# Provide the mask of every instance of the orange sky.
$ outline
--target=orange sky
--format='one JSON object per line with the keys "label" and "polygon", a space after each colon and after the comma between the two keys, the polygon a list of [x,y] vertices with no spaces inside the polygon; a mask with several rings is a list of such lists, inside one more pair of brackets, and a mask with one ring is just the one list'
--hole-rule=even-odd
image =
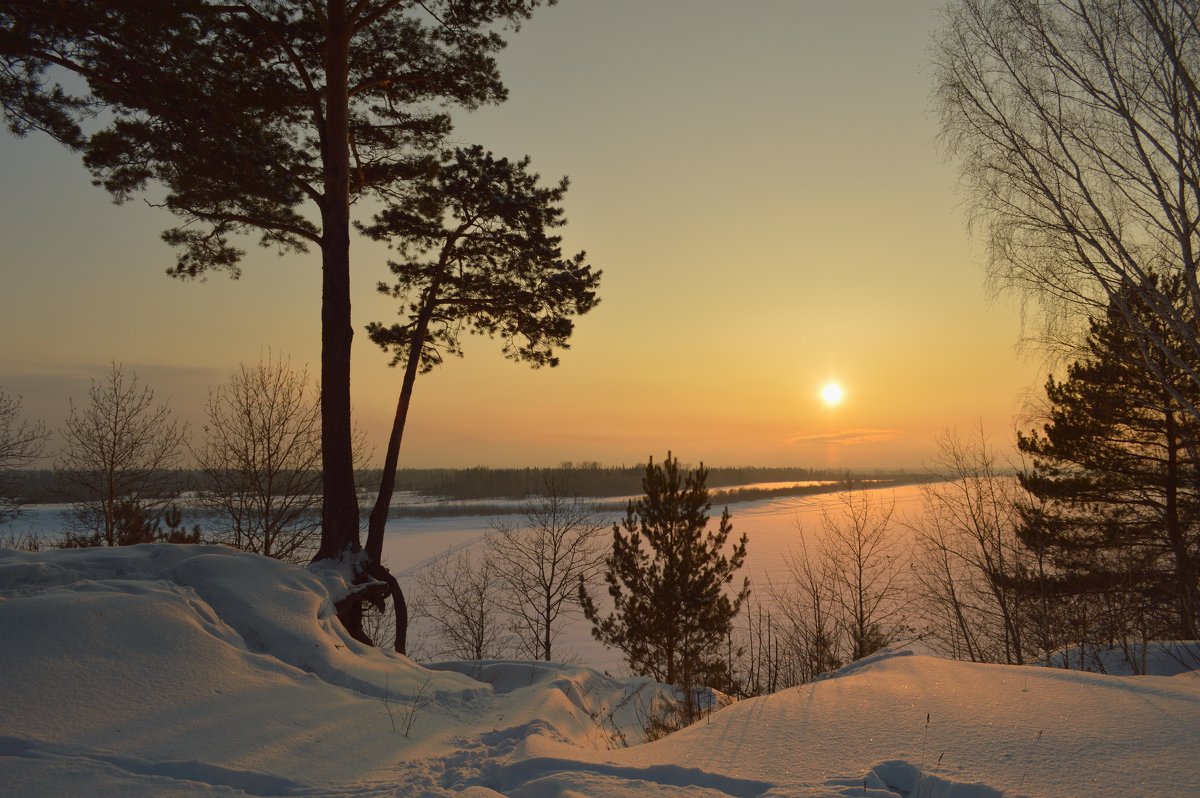
{"label": "orange sky", "polygon": [[[1018,356],[1019,317],[1012,303],[989,303],[983,289],[982,248],[968,238],[952,166],[941,157],[929,103],[928,43],[940,3],[660,0],[561,0],[514,35],[500,65],[511,94],[507,105],[457,117],[456,142],[480,143],[502,155],[528,155],[547,181],[568,174],[566,250],[585,249],[604,276],[601,305],[582,320],[559,369],[535,371],[506,361],[486,338],[467,341],[467,356],[419,379],[401,466],[547,465],[566,460],[632,464],[670,449],[686,461],[728,464],[919,468],[929,460],[939,430],[983,424],[1000,442],[1008,439],[1025,393],[1043,382],[1038,362]],[[171,220],[142,202],[115,208],[70,154],[43,138],[0,139],[7,189],[1,196],[0,389],[25,395],[25,413],[59,427],[70,395],[83,400],[89,379],[115,360],[133,369],[199,431],[206,390],[268,349],[316,366],[320,272],[316,256],[280,258],[252,246],[242,279],[180,284],[162,273],[174,260],[157,235]],[[356,338],[352,384],[357,420],[381,450],[401,376],[361,330],[371,320],[390,321],[394,308],[372,288],[387,276],[384,249],[360,241],[354,251]],[[835,409],[820,402],[819,389],[830,377],[842,381],[847,398]]]}

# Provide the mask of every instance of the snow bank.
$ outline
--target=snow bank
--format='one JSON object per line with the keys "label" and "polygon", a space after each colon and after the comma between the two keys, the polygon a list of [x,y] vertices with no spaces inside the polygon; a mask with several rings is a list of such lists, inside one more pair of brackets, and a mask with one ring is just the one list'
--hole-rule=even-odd
{"label": "snow bank", "polygon": [[[58,640],[75,648],[104,649],[114,655],[103,661],[167,658],[170,662],[187,654],[187,673],[194,678],[199,667],[192,655],[203,649],[206,655],[228,658],[263,655],[273,669],[289,667],[376,698],[412,696],[420,687],[427,673],[407,659],[353,641],[336,620],[332,601],[347,588],[337,571],[313,572],[264,557],[236,552],[219,546],[157,544],[113,549],[54,550],[39,554],[11,552],[0,562],[0,595],[39,594],[39,600],[19,605],[26,619],[20,628],[33,633],[64,629]],[[482,689],[474,681],[447,675],[433,686],[433,693],[467,697]],[[192,634],[215,637],[225,647],[204,647]],[[157,662],[155,667],[137,666],[140,671],[161,671],[168,662]]]}
{"label": "snow bank", "polygon": [[34,554],[0,550],[0,738],[0,785],[21,783],[10,767],[25,772],[34,762],[32,786],[8,794],[71,794],[41,782],[43,772],[77,773],[109,783],[106,774],[119,774],[108,794],[137,794],[127,780],[154,782],[145,794],[159,794],[163,778],[174,785],[188,774],[196,781],[251,794],[286,794],[294,771],[341,781],[342,775],[307,763],[325,761],[328,752],[357,747],[367,733],[355,732],[332,746],[325,744],[332,727],[387,724],[383,696],[402,708],[424,684],[426,693],[447,701],[466,701],[491,689],[454,673],[431,674],[402,656],[362,647],[346,635],[332,614],[331,576],[218,547],[149,545],[114,549],[57,550]]}
{"label": "snow bank", "polygon": [[993,796],[1200,795],[1200,774],[1193,763],[1200,744],[1200,680],[1180,677],[1116,677],[1051,669],[962,663],[891,651],[845,669],[827,679],[769,697],[742,702],[713,715],[710,720],[643,748],[622,752],[623,761],[711,762],[722,772],[753,780],[804,781],[823,773],[824,779],[803,787],[810,792],[770,791],[770,795],[873,795],[917,795],[921,795],[987,798]]}
{"label": "snow bank", "polygon": [[546,798],[605,796],[812,798],[834,796],[953,798],[1068,795],[1163,796],[1200,795],[1195,753],[1200,747],[1200,677],[1122,677],[1052,669],[975,665],[887,651],[801,688],[728,706],[675,735],[640,745],[642,723],[666,689],[648,679],[615,679],[582,666],[508,661],[442,663],[427,670],[400,656],[363,647],[346,637],[333,616],[332,601],[345,587],[336,573],[319,573],[216,547],[160,546],[0,554],[0,796],[442,796]]}

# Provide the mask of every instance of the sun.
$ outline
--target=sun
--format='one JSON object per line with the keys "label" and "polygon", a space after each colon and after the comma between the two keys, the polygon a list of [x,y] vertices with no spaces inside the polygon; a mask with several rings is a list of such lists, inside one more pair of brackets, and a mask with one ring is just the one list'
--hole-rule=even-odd
{"label": "sun", "polygon": [[842,386],[836,381],[829,381],[822,386],[820,393],[822,401],[829,407],[833,407],[841,403],[845,396],[845,392]]}

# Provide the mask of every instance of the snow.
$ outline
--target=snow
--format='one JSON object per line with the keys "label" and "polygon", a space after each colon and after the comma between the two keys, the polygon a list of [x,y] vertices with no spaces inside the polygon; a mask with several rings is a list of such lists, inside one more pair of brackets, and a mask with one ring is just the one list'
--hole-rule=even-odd
{"label": "snow", "polygon": [[439,796],[544,798],[682,796],[991,798],[995,796],[1200,796],[1200,676],[1191,671],[1172,676],[1121,676],[1046,668],[967,664],[897,651],[884,652],[807,686],[717,709],[698,724],[652,743],[639,744],[641,720],[666,689],[646,679],[621,679],[578,665],[503,661],[439,663],[426,669],[401,656],[358,645],[340,629],[331,608],[345,586],[337,572],[319,573],[218,547],[153,545],[113,549],[55,550],[35,554],[0,550],[0,796]]}
{"label": "snow", "polygon": [[1164,676],[1174,676],[1200,668],[1200,641],[1157,641],[1145,646],[1139,643],[1129,643],[1127,648],[1115,644],[1102,647],[1071,646],[1054,652],[1048,661],[1037,663],[1051,667],[1064,668],[1116,675],[1131,675],[1144,674]]}

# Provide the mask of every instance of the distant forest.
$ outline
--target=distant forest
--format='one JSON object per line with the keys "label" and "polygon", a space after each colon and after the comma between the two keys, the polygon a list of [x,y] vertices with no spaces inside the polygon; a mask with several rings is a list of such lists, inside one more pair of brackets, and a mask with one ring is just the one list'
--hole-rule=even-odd
{"label": "distant forest", "polygon": [[[641,493],[645,465],[612,467],[591,463],[565,463],[553,468],[528,468],[402,469],[397,474],[397,489],[436,499],[459,500],[499,499],[520,499],[542,493],[547,479],[552,479],[575,495],[599,498],[637,495]],[[808,486],[789,488],[722,491],[721,489],[760,483],[821,481],[842,483],[909,484],[928,480],[930,475],[904,471],[819,469],[792,467],[717,467],[709,469],[708,484],[718,502],[738,502],[773,495],[827,492],[828,487]],[[66,502],[73,498],[57,480],[53,470],[21,470],[12,474],[22,503],[30,504]],[[209,488],[207,475],[197,470],[178,471],[180,493],[201,491]],[[378,470],[365,470],[359,474],[360,493],[372,493],[378,482]]]}

